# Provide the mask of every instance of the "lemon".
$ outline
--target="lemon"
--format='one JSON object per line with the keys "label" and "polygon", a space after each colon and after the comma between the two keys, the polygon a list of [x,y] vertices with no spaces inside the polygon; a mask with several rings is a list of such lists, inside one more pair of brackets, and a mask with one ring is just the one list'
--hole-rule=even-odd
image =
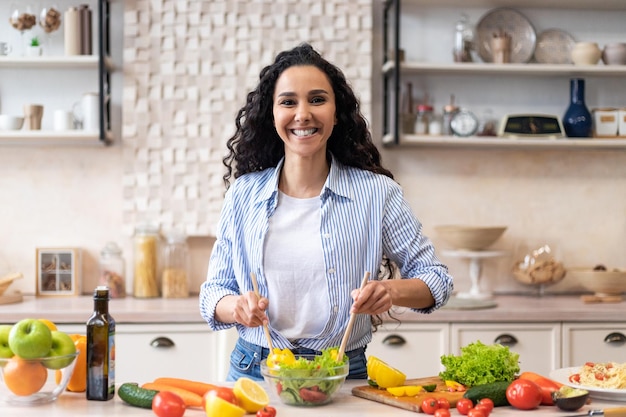
{"label": "lemon", "polygon": [[255,413],[269,404],[269,396],[263,387],[253,380],[246,377],[240,377],[235,383],[233,387],[233,391],[238,400],[241,407],[249,413]]}
{"label": "lemon", "polygon": [[379,387],[382,388],[396,387],[404,384],[406,380],[406,375],[397,369],[393,367],[376,357],[371,356],[368,358],[367,369],[368,377],[376,382]]}
{"label": "lemon", "polygon": [[242,417],[246,414],[246,410],[219,397],[215,395],[207,395],[205,398],[205,412],[207,417]]}
{"label": "lemon", "polygon": [[42,318],[38,319],[37,320],[43,323],[52,331],[58,330],[56,325],[51,321],[47,319],[40,319]]}

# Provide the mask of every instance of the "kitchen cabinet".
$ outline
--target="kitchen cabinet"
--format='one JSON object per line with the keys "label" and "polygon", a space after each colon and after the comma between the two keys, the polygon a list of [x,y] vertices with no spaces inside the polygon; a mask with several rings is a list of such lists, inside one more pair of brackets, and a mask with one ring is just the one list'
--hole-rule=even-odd
{"label": "kitchen cabinet", "polygon": [[[510,63],[504,64],[484,63],[477,55],[472,62],[454,63],[452,53],[454,25],[464,12],[470,16],[470,21],[475,25],[487,11],[500,7],[511,7],[521,12],[533,23],[536,34],[550,28],[557,27],[568,32],[577,40],[598,42],[602,48],[604,43],[623,42],[621,24],[626,17],[626,3],[620,0],[609,0],[598,3],[585,0],[493,0],[388,0],[384,2],[383,19],[383,144],[387,145],[520,149],[569,149],[596,150],[609,149],[626,150],[626,138],[598,139],[550,139],[534,136],[513,139],[501,137],[464,137],[406,134],[401,132],[401,116],[405,87],[410,81],[423,102],[427,100],[440,112],[454,94],[456,105],[470,110],[480,119],[500,120],[505,114],[544,113],[562,117],[569,103],[569,79],[574,77],[587,79],[587,108],[606,106],[624,107],[626,65],[607,66],[601,62],[597,65],[576,66],[568,64]],[[402,61],[400,50],[405,53]]]}
{"label": "kitchen cabinet", "polygon": [[611,361],[621,363],[626,362],[626,323],[620,324],[592,323],[563,323],[563,359],[562,366],[566,367],[579,366],[587,362],[606,362]]}
{"label": "kitchen cabinet", "polygon": [[[211,331],[206,324],[194,323],[168,324],[136,324],[118,323],[116,327],[116,358],[115,378],[118,383],[127,382],[144,383],[163,376],[184,378],[202,381],[210,381],[225,380],[228,370],[230,353],[234,344],[234,330],[215,332]],[[59,325],[59,329],[71,333],[85,333],[85,325]]]}
{"label": "kitchen cabinet", "polygon": [[372,355],[380,358],[391,365],[403,371],[409,377],[436,375],[443,370],[440,357],[448,352],[449,340],[449,325],[445,323],[438,323],[418,324],[412,323],[400,324],[389,322],[378,328],[366,350],[368,356]]}
{"label": "kitchen cabinet", "polygon": [[[20,55],[20,45],[16,42],[10,55],[0,57],[0,96],[2,107],[0,113],[20,114],[22,105],[29,101],[43,104],[45,125],[39,130],[0,131],[0,145],[93,145],[110,144],[112,139],[110,116],[111,73],[114,69],[110,55],[110,25],[109,0],[90,0],[89,4],[93,14],[94,55],[67,56],[60,52],[64,48],[58,48],[54,53],[44,50],[44,55],[35,57],[24,56]],[[93,132],[80,130],[62,131],[52,131],[51,124],[55,107],[71,110],[72,104],[79,101],[81,95],[89,91],[97,91],[99,96],[99,129]],[[10,37],[16,31],[7,24],[3,26],[0,36]],[[63,42],[63,22],[61,28],[49,36],[56,41]],[[57,6],[61,13],[75,4],[62,2]],[[9,11],[10,2],[0,0],[0,6]],[[37,35],[36,28],[25,32],[25,37],[31,32]],[[39,20],[39,9],[35,8],[35,13]]]}
{"label": "kitchen cabinet", "polygon": [[561,362],[561,327],[559,323],[521,323],[499,324],[464,323],[464,324],[451,324],[451,347],[450,352],[457,355],[461,353],[461,347],[479,340],[485,344],[498,343],[509,347],[511,351],[520,354],[520,371],[532,371],[546,375],[552,370],[560,368]]}

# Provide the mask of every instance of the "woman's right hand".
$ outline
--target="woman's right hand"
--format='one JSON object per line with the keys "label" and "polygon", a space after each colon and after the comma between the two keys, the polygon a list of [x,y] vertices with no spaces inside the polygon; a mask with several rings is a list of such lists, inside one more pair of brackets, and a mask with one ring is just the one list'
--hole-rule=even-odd
{"label": "woman's right hand", "polygon": [[248,327],[257,327],[268,323],[269,321],[265,312],[269,304],[268,298],[262,297],[258,297],[254,292],[250,291],[237,297],[236,298],[233,309],[233,317],[236,322]]}

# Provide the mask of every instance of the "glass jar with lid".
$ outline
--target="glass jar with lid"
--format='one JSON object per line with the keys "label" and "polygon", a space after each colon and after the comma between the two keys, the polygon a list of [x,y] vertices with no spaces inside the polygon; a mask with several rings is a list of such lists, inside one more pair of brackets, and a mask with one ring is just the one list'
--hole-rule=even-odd
{"label": "glass jar with lid", "polygon": [[189,275],[189,250],[186,235],[180,232],[173,231],[166,234],[166,241],[163,252],[163,270],[161,282],[161,291],[163,298],[185,298],[189,296],[189,285],[188,281]]}
{"label": "glass jar with lid", "polygon": [[99,286],[107,286],[109,289],[109,296],[112,298],[123,298],[126,296],[125,267],[125,261],[123,257],[121,248],[114,242],[108,242],[100,253],[99,265],[100,269]]}
{"label": "glass jar with lid", "polygon": [[432,115],[433,115],[433,106],[426,104],[421,104],[417,106],[417,117],[415,125],[415,134],[429,134],[429,127]]}
{"label": "glass jar with lid", "polygon": [[133,241],[134,267],[133,296],[140,298],[150,298],[159,297],[159,258],[160,238],[159,227],[151,224],[143,224],[136,226]]}

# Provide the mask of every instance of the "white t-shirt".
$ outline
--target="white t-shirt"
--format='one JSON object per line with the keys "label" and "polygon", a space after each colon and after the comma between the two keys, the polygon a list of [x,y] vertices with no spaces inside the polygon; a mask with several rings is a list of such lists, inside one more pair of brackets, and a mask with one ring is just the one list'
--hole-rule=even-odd
{"label": "white t-shirt", "polygon": [[266,237],[264,249],[264,269],[269,291],[269,309],[268,316],[272,327],[281,332],[284,337],[291,339],[316,337],[323,330],[329,318],[330,306],[320,232],[321,222],[320,197],[302,199],[290,197],[279,191],[277,207],[269,221],[269,230]]}

